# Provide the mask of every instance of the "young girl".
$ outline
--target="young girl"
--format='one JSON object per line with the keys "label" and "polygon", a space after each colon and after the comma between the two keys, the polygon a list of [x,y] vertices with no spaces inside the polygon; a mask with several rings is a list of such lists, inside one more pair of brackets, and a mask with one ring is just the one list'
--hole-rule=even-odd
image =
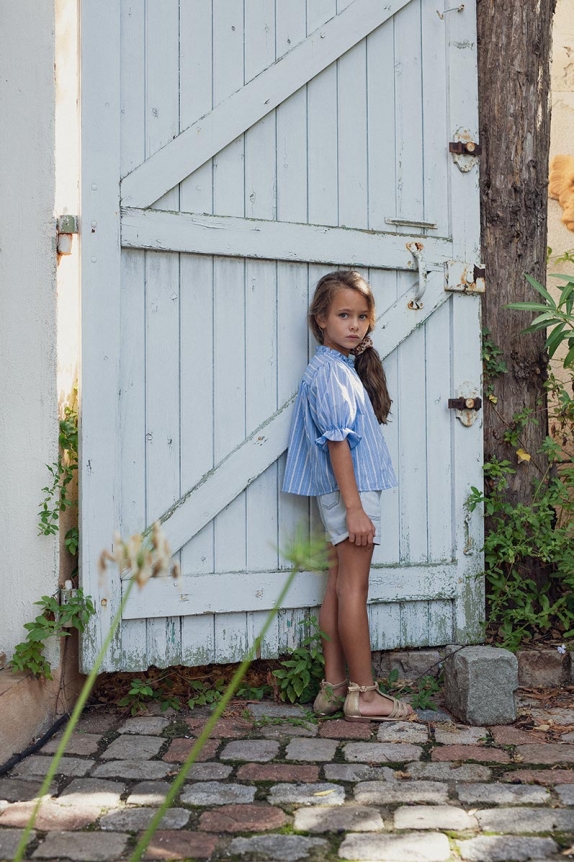
{"label": "young girl", "polygon": [[378,424],[386,422],[391,403],[381,362],[368,334],[375,326],[375,302],[370,287],[357,271],[337,271],[321,277],[309,311],[309,325],[320,346],[305,372],[299,388],[292,421],[283,491],[316,497],[326,533],[330,563],[327,587],[319,617],[320,628],[328,637],[322,641],[326,675],[313,707],[317,714],[328,715],[342,708],[348,721],[380,721],[405,719],[414,713],[410,706],[382,693],[373,682],[370,640],[366,605],[373,546],[380,543],[380,492],[397,484],[387,447]]}

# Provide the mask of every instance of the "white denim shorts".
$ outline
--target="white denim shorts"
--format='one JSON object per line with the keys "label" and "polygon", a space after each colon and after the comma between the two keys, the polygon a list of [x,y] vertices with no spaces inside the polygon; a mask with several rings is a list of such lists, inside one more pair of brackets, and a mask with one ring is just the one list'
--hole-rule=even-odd
{"label": "white denim shorts", "polygon": [[[326,531],[326,540],[335,545],[350,537],[346,521],[346,510],[339,491],[317,496],[319,512]],[[381,491],[361,491],[359,494],[363,509],[375,526],[376,531],[373,544],[381,544]]]}

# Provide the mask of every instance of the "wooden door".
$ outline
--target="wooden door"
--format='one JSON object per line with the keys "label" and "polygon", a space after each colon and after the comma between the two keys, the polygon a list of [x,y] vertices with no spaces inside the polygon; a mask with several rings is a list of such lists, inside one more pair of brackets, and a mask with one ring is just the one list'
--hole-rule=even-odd
{"label": "wooden door", "polygon": [[[96,599],[98,614],[83,640],[83,668],[89,669],[123,591],[117,573],[100,584],[95,563],[117,529],[126,537],[160,518],[182,568],[182,587],[158,580],[131,597],[103,669],[138,670],[156,666],[238,661],[253,641],[282,584],[287,566],[280,549],[301,521],[318,530],[316,503],[280,493],[291,407],[301,374],[314,350],[306,325],[306,309],[319,276],[338,267],[358,267],[373,285],[379,317],[374,340],[383,357],[394,403],[386,434],[400,486],[383,494],[383,542],[374,555],[369,601],[374,649],[479,640],[483,610],[480,514],[464,508],[470,486],[481,484],[482,442],[481,415],[468,427],[448,407],[448,398],[480,389],[480,307],[472,272],[479,259],[479,223],[476,157],[449,155],[450,140],[477,140],[477,114],[474,3],[439,17],[433,0],[288,0],[82,0],[82,273],[81,488],[82,584]],[[262,657],[276,656],[298,641],[299,622],[320,605],[324,577],[301,572],[262,648]]]}

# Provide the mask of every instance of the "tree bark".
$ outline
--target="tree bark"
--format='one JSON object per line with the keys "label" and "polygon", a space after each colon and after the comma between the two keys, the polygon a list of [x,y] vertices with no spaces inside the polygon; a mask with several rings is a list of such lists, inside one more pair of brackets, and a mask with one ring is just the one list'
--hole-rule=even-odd
{"label": "tree bark", "polygon": [[[497,404],[485,399],[485,442],[486,460],[492,457],[510,460],[517,471],[510,484],[510,497],[517,502],[527,501],[532,493],[532,482],[544,471],[545,460],[537,454],[547,433],[546,400],[544,386],[546,375],[545,331],[528,335],[520,334],[534,316],[528,313],[506,309],[505,303],[536,300],[538,296],[525,279],[526,272],[545,284],[547,244],[547,192],[550,137],[550,61],[554,0],[478,0],[479,122],[482,148],[480,176],[483,261],[486,265],[487,288],[483,306],[484,323],[496,345],[501,348],[508,371],[491,380]],[[525,410],[540,421],[528,424],[520,435],[519,445],[511,446],[502,439],[517,414]],[[533,460],[518,463],[516,448],[523,448]]]}

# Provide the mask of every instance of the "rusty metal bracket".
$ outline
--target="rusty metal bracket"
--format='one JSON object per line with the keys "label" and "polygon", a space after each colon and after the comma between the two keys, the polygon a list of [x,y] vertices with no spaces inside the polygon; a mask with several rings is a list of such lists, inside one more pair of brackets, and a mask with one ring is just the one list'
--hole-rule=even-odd
{"label": "rusty metal bracket", "polygon": [[449,144],[449,150],[456,165],[461,172],[468,172],[478,163],[481,150],[481,145],[474,140],[470,130],[458,128],[453,136],[453,140]]}
{"label": "rusty metal bracket", "polygon": [[414,296],[408,303],[408,307],[413,310],[420,310],[423,306],[421,300],[425,292],[427,285],[427,271],[424,256],[424,244],[419,242],[406,243],[406,247],[411,253],[415,257],[418,267],[419,278],[416,284],[416,291]]}
{"label": "rusty metal bracket", "polygon": [[484,265],[480,264],[479,265],[461,261],[447,261],[445,265],[446,269],[445,274],[445,290],[452,292],[461,292],[470,294],[485,293],[485,278],[486,274]]}
{"label": "rusty metal bracket", "polygon": [[59,255],[69,255],[72,251],[72,238],[74,234],[78,234],[79,230],[79,220],[77,215],[66,214],[57,217],[57,250]]}
{"label": "rusty metal bracket", "polygon": [[457,397],[448,399],[448,409],[455,409],[457,419],[466,427],[472,427],[478,416],[478,412],[482,406],[482,400],[478,393],[480,388],[469,382],[464,382],[457,389]]}

